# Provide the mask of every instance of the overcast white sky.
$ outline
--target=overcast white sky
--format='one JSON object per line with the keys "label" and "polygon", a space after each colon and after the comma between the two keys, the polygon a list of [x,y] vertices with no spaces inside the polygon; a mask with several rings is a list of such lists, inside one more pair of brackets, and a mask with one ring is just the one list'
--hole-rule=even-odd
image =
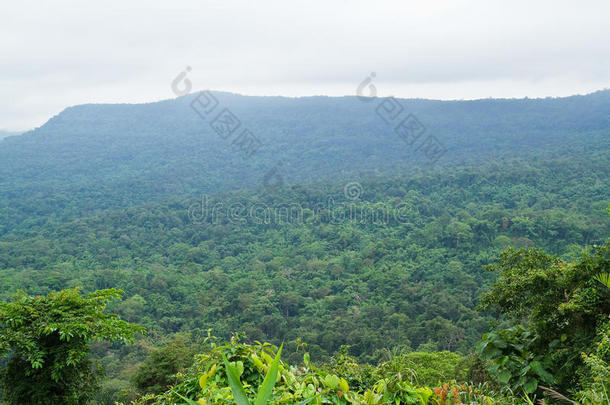
{"label": "overcast white sky", "polygon": [[352,95],[360,82],[373,71],[379,95],[450,99],[497,97],[538,97],[582,94],[610,87],[610,1],[463,0],[445,1],[376,0],[180,1],[55,1],[3,0],[0,4],[0,129],[19,130],[37,127],[69,105],[88,103],[115,102],[144,102],[173,98],[170,83],[188,65],[194,90],[210,89],[257,95]]}

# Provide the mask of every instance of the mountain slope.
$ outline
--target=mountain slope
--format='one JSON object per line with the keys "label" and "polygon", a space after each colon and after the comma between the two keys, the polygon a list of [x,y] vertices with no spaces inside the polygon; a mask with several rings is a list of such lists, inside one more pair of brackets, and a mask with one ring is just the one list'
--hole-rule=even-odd
{"label": "mountain slope", "polygon": [[[3,209],[1,234],[17,222],[74,211],[74,207],[85,213],[97,209],[118,208],[174,195],[300,183],[333,178],[353,179],[361,175],[381,172],[396,173],[428,169],[437,157],[436,166],[452,166],[465,163],[492,162],[502,156],[550,156],[573,153],[585,157],[610,148],[610,90],[582,96],[551,99],[449,101],[417,100],[397,100],[401,107],[376,99],[364,102],[356,97],[306,97],[302,98],[250,97],[226,93],[212,93],[218,102],[214,111],[203,119],[190,105],[201,93],[150,104],[84,105],[68,108],[41,127],[17,137],[0,140],[0,205]],[[231,134],[215,132],[211,124],[218,113],[225,119],[228,110],[242,124]],[[395,126],[412,113],[426,130],[412,143],[422,127],[402,133],[407,139],[400,138]],[[238,138],[244,129],[261,141],[257,151],[248,157],[244,138]],[[427,152],[428,136],[434,136],[442,155]],[[391,108],[403,108],[402,113],[393,121]],[[229,128],[215,120],[215,128]]]}

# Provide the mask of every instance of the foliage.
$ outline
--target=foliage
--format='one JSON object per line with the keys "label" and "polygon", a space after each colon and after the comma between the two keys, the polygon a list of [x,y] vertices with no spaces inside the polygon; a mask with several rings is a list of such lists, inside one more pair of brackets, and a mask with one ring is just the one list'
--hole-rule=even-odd
{"label": "foliage", "polygon": [[461,367],[465,357],[458,354],[447,351],[435,352],[414,352],[410,351],[394,353],[388,351],[390,353],[390,360],[380,363],[378,368],[380,375],[395,375],[401,372],[405,374],[404,378],[411,383],[421,385],[434,386],[450,380],[455,379],[462,381],[466,381],[466,370]]}
{"label": "foliage", "polygon": [[[189,215],[188,208],[202,197],[136,206],[122,210],[107,210],[66,222],[50,219],[33,232],[24,226],[0,239],[0,292],[24,288],[31,294],[45,294],[49,291],[82,284],[86,291],[117,286],[126,291],[126,301],[111,308],[125,319],[144,324],[155,338],[186,331],[196,334],[211,328],[226,339],[234,331],[245,331],[251,338],[293,345],[299,337],[309,342],[313,360],[326,358],[346,343],[359,361],[377,361],[376,351],[406,344],[416,350],[447,350],[468,353],[486,330],[492,316],[475,311],[478,295],[490,286],[495,276],[480,269],[501,251],[494,241],[501,236],[514,246],[533,243],[555,253],[572,255],[580,249],[573,246],[601,240],[610,225],[610,215],[597,218],[595,201],[602,187],[593,183],[584,186],[576,178],[566,186],[556,182],[553,168],[505,167],[502,171],[464,170],[363,181],[366,198],[348,203],[336,183],[311,186],[296,186],[274,194],[242,192],[210,199],[209,206],[268,206],[273,216],[276,207],[294,203],[301,206],[308,220],[260,223],[250,216],[242,223],[223,216],[198,224]],[[327,204],[330,196],[350,210],[370,212],[372,206],[389,213],[390,220],[380,223],[350,219],[332,220],[318,207]],[[474,231],[457,246],[452,223],[466,224]],[[397,212],[405,217],[399,222],[392,216]],[[576,169],[561,171],[563,178]],[[580,203],[573,202],[569,196],[578,196]],[[559,201],[551,211],[549,201]]]}
{"label": "foliage", "polygon": [[582,404],[603,404],[607,405],[610,404],[610,318],[600,329],[599,338],[592,353],[587,354],[583,353],[583,359],[589,371],[584,380],[585,389],[578,393],[578,397]]}
{"label": "foliage", "polygon": [[[269,366],[263,381],[259,389],[254,402],[254,405],[266,405],[270,400],[273,393],[273,388],[278,377],[279,363],[281,358],[282,346],[277,351],[275,357]],[[238,405],[250,405],[250,402],[247,397],[244,389],[239,378],[241,374],[241,368],[236,368],[229,363],[223,352],[223,363],[225,367],[225,372],[235,400]],[[299,404],[310,402],[308,401],[304,401]]]}
{"label": "foliage", "polygon": [[[380,378],[379,369],[367,363],[359,363],[356,357],[349,354],[349,346],[343,345],[327,361],[319,365],[318,369],[327,373],[340,375],[345,379],[353,391],[362,391],[369,387],[373,386]],[[303,357],[303,363],[307,368],[311,367],[310,353],[307,350],[308,345],[304,343],[300,343],[298,347],[304,352]]]}
{"label": "foliage", "polygon": [[441,405],[454,405],[458,404],[481,405],[495,405],[532,404],[527,398],[522,398],[509,394],[501,394],[494,390],[484,383],[478,385],[462,383],[458,383],[454,381],[451,381],[434,388],[434,397],[432,403]]}
{"label": "foliage", "polygon": [[7,366],[2,373],[2,388],[4,400],[11,404],[35,403],[40,404],[81,404],[94,395],[98,386],[101,371],[93,368],[88,356],[91,342],[95,340],[105,340],[124,343],[133,341],[136,332],[142,331],[142,328],[119,319],[117,315],[104,312],[108,301],[121,297],[122,291],[111,289],[97,291],[81,296],[79,289],[69,289],[42,296],[29,296],[22,292],[17,293],[12,302],[0,302],[0,347],[4,355],[9,357]]}
{"label": "foliage", "polygon": [[[550,165],[546,168],[503,166],[501,171],[462,170],[362,181],[366,193],[361,200],[346,202],[337,183],[292,187],[273,194],[243,192],[211,198],[209,206],[250,206],[254,203],[271,208],[295,202],[302,206],[307,217],[300,221],[257,223],[251,216],[243,223],[222,217],[199,224],[187,215],[194,198],[155,203],[118,210],[107,210],[68,222],[51,218],[33,232],[24,227],[0,238],[0,297],[7,299],[9,292],[23,287],[31,294],[45,294],[50,291],[82,284],[85,291],[114,287],[126,290],[124,302],[110,304],[109,310],[129,321],[143,324],[149,332],[149,345],[158,345],[166,336],[189,331],[195,342],[209,327],[226,340],[234,330],[244,332],[252,339],[286,343],[285,359],[293,363],[301,360],[293,354],[299,337],[310,344],[308,350],[313,361],[326,360],[344,344],[359,363],[378,363],[385,349],[408,347],[417,351],[449,350],[463,354],[470,352],[495,316],[476,310],[479,295],[490,287],[497,275],[480,269],[496,257],[505,243],[495,244],[500,235],[514,246],[532,243],[572,260],[579,255],[581,244],[601,240],[610,225],[610,217],[596,200],[604,187],[575,175],[572,180],[564,181],[576,168]],[[128,384],[135,367],[144,360],[145,353],[137,347],[118,349],[110,347],[94,351],[112,379],[113,392],[120,393],[118,378]],[[374,223],[349,219],[331,220],[323,209],[330,195],[349,209],[365,211],[373,206],[403,215],[403,220]],[[461,239],[459,248],[448,224],[458,221],[474,230],[470,240]],[[597,178],[592,169],[586,169],[585,178]]]}
{"label": "foliage", "polygon": [[605,286],[609,288],[610,288],[610,273],[603,273],[596,275],[594,278]]}
{"label": "foliage", "polygon": [[[474,404],[523,404],[521,399],[499,394],[483,385],[475,386],[469,384],[452,382],[441,384],[434,388],[412,384],[401,377],[408,374],[403,370],[388,370],[386,365],[381,365],[373,371],[380,377],[369,384],[357,387],[349,384],[347,377],[358,373],[359,364],[343,360],[336,363],[338,368],[334,369],[328,365],[316,367],[304,356],[305,366],[291,366],[279,360],[279,352],[273,345],[258,343],[252,345],[242,344],[235,337],[231,343],[220,346],[211,344],[207,352],[199,355],[199,360],[191,371],[180,375],[181,383],[160,395],[149,395],[140,399],[136,404],[148,404],[167,405],[175,403],[202,404],[245,404],[257,395],[253,386],[275,381],[269,401],[259,403],[280,404],[310,403],[315,404],[351,404],[368,405],[383,404],[442,405],[460,402]],[[269,378],[274,376],[275,364],[277,368],[276,378]],[[432,370],[436,365],[430,364]],[[226,352],[226,362],[223,357]]]}
{"label": "foliage", "polygon": [[552,366],[551,354],[557,342],[552,342],[546,353],[537,355],[533,351],[537,346],[535,337],[523,327],[519,325],[509,328],[484,334],[481,342],[477,345],[477,349],[483,360],[490,360],[491,365],[489,369],[491,375],[496,376],[501,385],[507,385],[515,392],[524,392],[528,394],[534,393],[539,385],[552,383],[555,379],[548,369]]}
{"label": "foliage", "polygon": [[153,350],[146,359],[139,366],[132,377],[132,381],[136,388],[142,393],[152,393],[157,394],[163,392],[176,381],[175,374],[186,369],[192,364],[194,353],[193,349],[188,342],[188,336],[181,335],[174,338],[161,347]]}
{"label": "foliage", "polygon": [[[572,263],[567,263],[554,256],[547,255],[537,249],[508,250],[502,254],[498,264],[489,268],[500,273],[499,278],[490,291],[484,294],[481,300],[482,307],[488,309],[493,308],[517,323],[525,322],[526,328],[518,326],[485,335],[478,348],[483,357],[493,359],[494,368],[501,382],[518,381],[528,393],[536,389],[537,381],[552,382],[561,390],[574,389],[584,368],[581,352],[591,353],[597,330],[605,321],[610,311],[610,291],[595,279],[610,270],[610,241],[604,245],[596,247],[592,252],[585,252],[580,259]],[[553,370],[554,379],[547,371]]]}
{"label": "foliage", "polygon": [[[281,175],[291,184],[302,184],[317,179],[353,178],[363,173],[383,172],[391,175],[418,172],[427,166],[425,154],[408,145],[375,111],[374,106],[359,101],[357,97],[309,97],[305,98],[247,97],[225,93],[214,93],[221,105],[230,109],[249,130],[264,144],[251,159],[246,159],[229,139],[222,139],[190,106],[196,94],[174,100],[136,105],[83,105],[68,108],[41,127],[20,136],[2,139],[0,148],[0,236],[15,228],[29,229],[58,216],[64,222],[105,209],[115,210],[185,194],[261,186],[266,173],[282,160]],[[441,141],[448,152],[436,163],[458,166],[465,162],[496,161],[506,155],[522,156],[532,163],[541,158],[564,160],[559,166],[574,164],[574,174],[609,147],[607,112],[610,104],[610,90],[584,96],[534,100],[488,100],[466,101],[400,100],[406,111],[413,111],[427,127],[427,131]],[[599,184],[598,199],[605,198],[603,184]],[[581,183],[599,180],[604,178],[586,177]]]}
{"label": "foliage", "polygon": [[[354,98],[248,98],[227,94],[216,94],[266,144],[248,161],[191,111],[188,98],[137,106],[92,105],[69,108],[37,130],[0,142],[0,298],[7,300],[14,290],[23,289],[33,296],[80,285],[86,291],[116,287],[124,290],[126,299],[107,308],[128,321],[144,324],[150,333],[146,341],[132,347],[93,344],[93,356],[100,360],[110,377],[102,398],[107,405],[119,399],[148,350],[176,333],[192,333],[194,343],[210,328],[225,340],[235,331],[245,332],[250,339],[285,344],[284,358],[292,364],[300,363],[299,339],[309,342],[308,352],[313,362],[327,361],[342,345],[350,346],[340,374],[353,387],[371,387],[384,376],[374,375],[372,365],[390,360],[383,354],[394,348],[424,352],[450,351],[459,356],[469,353],[497,316],[476,310],[480,294],[490,288],[497,275],[481,270],[504,249],[536,246],[569,262],[579,258],[580,246],[603,243],[610,228],[610,216],[606,214],[610,161],[607,121],[610,91],[575,98],[539,100],[482,100],[475,102],[446,102],[402,100],[447,147],[447,153],[431,168],[422,152],[411,149],[368,106]],[[567,340],[558,345],[552,364],[576,365],[575,380],[587,371],[578,351],[592,354],[596,320],[583,334],[566,332]],[[451,374],[452,355],[434,355],[435,370],[403,360],[401,379],[411,384],[434,384]],[[167,373],[152,360],[139,371],[151,378],[148,388],[156,392],[177,381],[169,375],[183,365],[169,354],[157,364],[167,364]],[[272,190],[264,187],[263,177],[281,159],[284,186]],[[343,192],[346,181],[359,181],[364,193],[350,201]],[[594,296],[583,290],[569,305],[595,311],[585,303]],[[570,322],[574,330],[581,330],[577,312],[570,320],[564,307],[552,317]],[[297,205],[300,217],[282,221],[280,210]],[[202,209],[202,192],[209,201],[207,217]],[[475,381],[487,380],[479,363]],[[568,386],[570,370],[558,370]],[[248,208],[269,208],[250,216]],[[598,289],[604,286],[597,281],[585,288]],[[541,333],[536,345],[549,344]],[[350,217],[350,212],[363,213],[365,217]]]}

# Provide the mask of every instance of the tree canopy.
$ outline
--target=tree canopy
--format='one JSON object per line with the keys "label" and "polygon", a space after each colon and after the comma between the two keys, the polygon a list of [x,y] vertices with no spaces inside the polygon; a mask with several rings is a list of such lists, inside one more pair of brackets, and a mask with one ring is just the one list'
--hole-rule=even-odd
{"label": "tree canopy", "polygon": [[112,342],[133,342],[136,333],[144,330],[140,327],[120,319],[118,315],[105,312],[107,301],[121,297],[122,291],[114,289],[100,290],[83,295],[75,288],[50,293],[45,296],[30,296],[22,292],[17,293],[11,302],[0,302],[0,347],[4,356],[8,356],[8,362],[1,379],[3,398],[11,404],[35,403],[40,404],[82,404],[97,392],[101,372],[89,360],[90,343],[95,340],[106,340]]}

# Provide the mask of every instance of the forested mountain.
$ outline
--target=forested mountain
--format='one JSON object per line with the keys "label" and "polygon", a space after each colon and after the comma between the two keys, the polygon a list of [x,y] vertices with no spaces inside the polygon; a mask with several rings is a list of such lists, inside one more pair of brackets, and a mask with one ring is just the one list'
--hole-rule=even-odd
{"label": "forested mountain", "polygon": [[489,163],[508,156],[565,157],[575,155],[583,159],[608,148],[610,141],[607,131],[609,125],[610,91],[606,90],[584,96],[550,99],[451,101],[374,99],[315,97],[292,98],[274,97],[249,97],[226,93],[199,93],[172,100],[140,105],[83,105],[68,108],[41,127],[17,137],[7,138],[0,142],[0,234],[25,221],[36,221],[37,217],[92,213],[95,209],[120,208],[182,194],[217,192],[230,189],[267,187],[282,184],[291,185],[327,179],[352,179],[356,176],[378,173],[394,174],[428,169],[435,160],[434,167]]}
{"label": "forested mountain", "polygon": [[[109,303],[109,310],[148,329],[148,335],[129,348],[97,342],[92,349],[112,379],[103,387],[104,402],[136,398],[152,385],[133,375],[146,375],[152,348],[176,336],[183,346],[202,341],[210,333],[227,340],[234,333],[245,333],[246,339],[286,344],[285,359],[300,362],[303,341],[312,360],[327,363],[338,350],[354,361],[377,363],[394,348],[409,352],[454,351],[452,366],[472,352],[484,333],[509,321],[490,311],[496,305],[491,298],[483,311],[479,306],[480,297],[497,281],[497,273],[487,271],[507,248],[540,248],[558,257],[543,260],[535,250],[527,250],[532,257],[560,268],[569,262],[579,269],[589,268],[581,253],[608,243],[610,216],[607,212],[610,184],[610,90],[582,96],[548,99],[451,101],[305,97],[249,97],[226,93],[199,93],[172,100],[140,105],[85,105],[68,108],[38,129],[0,141],[0,296],[5,302],[17,289],[25,289],[34,304],[51,291],[81,286],[86,292],[114,288],[124,289],[123,301]],[[607,292],[587,278],[589,297],[575,303],[603,309]],[[597,272],[605,271],[607,249],[598,253]],[[594,331],[588,331],[582,349],[592,351]],[[459,379],[483,362],[461,367]]]}

